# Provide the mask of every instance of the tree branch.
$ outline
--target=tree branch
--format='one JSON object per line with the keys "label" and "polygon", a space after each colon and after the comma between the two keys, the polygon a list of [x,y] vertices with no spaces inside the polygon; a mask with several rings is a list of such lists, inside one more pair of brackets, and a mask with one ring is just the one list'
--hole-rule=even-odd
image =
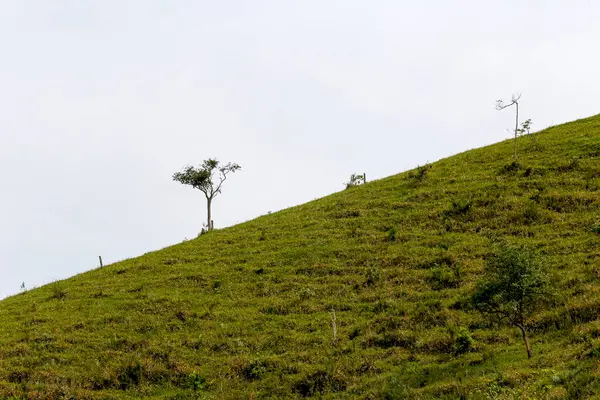
{"label": "tree branch", "polygon": [[223,183],[226,179],[227,171],[221,171],[220,182],[217,187],[215,191],[215,193],[220,193],[220,190]]}
{"label": "tree branch", "polygon": [[514,105],[517,104],[520,99],[522,95],[523,94],[518,94],[520,95],[513,95],[510,103],[505,105],[503,101],[503,100],[500,99],[496,101],[496,110],[498,110],[499,111]]}

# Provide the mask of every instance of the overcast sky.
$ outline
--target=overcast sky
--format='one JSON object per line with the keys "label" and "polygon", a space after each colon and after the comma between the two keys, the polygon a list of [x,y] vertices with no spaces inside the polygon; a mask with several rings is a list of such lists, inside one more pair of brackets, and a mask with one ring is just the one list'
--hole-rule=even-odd
{"label": "overcast sky", "polygon": [[600,113],[600,2],[593,0],[418,1],[388,0],[249,0],[245,1],[157,0],[1,0],[0,9],[0,298],[18,291],[23,280],[28,289],[96,267],[98,254],[109,264],[197,236],[205,219],[205,204],[201,193],[172,181],[171,175],[187,164],[197,164],[209,157],[240,163],[244,169],[227,180],[222,196],[214,202],[215,227],[223,227],[339,191],[352,172],[366,172],[370,179],[382,178],[455,153],[506,139],[513,117],[512,111],[495,112],[494,101],[520,91],[523,118],[532,118],[536,129]]}

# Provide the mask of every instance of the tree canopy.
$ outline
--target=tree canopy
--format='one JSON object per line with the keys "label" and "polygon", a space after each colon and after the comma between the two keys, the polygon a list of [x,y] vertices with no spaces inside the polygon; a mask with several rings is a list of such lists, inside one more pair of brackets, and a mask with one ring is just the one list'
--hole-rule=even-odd
{"label": "tree canopy", "polygon": [[532,353],[527,334],[527,320],[539,307],[549,299],[550,291],[549,278],[538,255],[529,248],[504,242],[500,242],[491,256],[486,261],[484,276],[471,300],[474,307],[483,313],[494,318],[499,322],[507,322],[521,330],[529,358],[531,358]]}
{"label": "tree canopy", "polygon": [[212,230],[213,226],[211,212],[211,207],[212,201],[217,195],[221,193],[222,187],[229,173],[234,173],[242,168],[240,165],[231,162],[221,166],[219,161],[215,159],[205,159],[201,165],[197,167],[191,166],[187,166],[180,172],[176,172],[173,176],[173,180],[192,187],[201,191],[205,195],[207,202],[207,224],[208,230]]}

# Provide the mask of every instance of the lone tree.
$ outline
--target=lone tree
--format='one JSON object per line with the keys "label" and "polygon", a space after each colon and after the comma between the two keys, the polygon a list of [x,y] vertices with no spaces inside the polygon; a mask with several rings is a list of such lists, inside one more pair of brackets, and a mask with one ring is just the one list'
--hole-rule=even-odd
{"label": "lone tree", "polygon": [[520,329],[526,347],[528,358],[532,358],[532,351],[527,332],[527,322],[529,317],[545,303],[550,299],[549,279],[537,254],[528,248],[501,242],[493,255],[486,261],[484,278],[479,284],[471,300],[472,305],[482,313],[494,319],[499,323],[506,322]]}
{"label": "lone tree", "polygon": [[233,173],[241,169],[240,165],[233,163],[229,163],[220,167],[220,162],[215,159],[208,159],[203,161],[202,165],[197,168],[190,166],[185,167],[182,172],[178,172],[173,175],[173,180],[192,187],[199,190],[204,193],[207,201],[207,229],[210,230],[214,229],[211,213],[211,207],[213,199],[221,192],[221,188],[229,173]]}
{"label": "lone tree", "polygon": [[519,133],[524,133],[526,129],[528,132],[531,125],[531,120],[529,119],[524,123],[522,128],[519,128],[519,101],[521,97],[521,94],[517,95],[512,95],[510,103],[506,104],[500,99],[496,101],[496,110],[500,111],[515,105],[515,117],[514,140],[514,159],[517,160],[517,138]]}

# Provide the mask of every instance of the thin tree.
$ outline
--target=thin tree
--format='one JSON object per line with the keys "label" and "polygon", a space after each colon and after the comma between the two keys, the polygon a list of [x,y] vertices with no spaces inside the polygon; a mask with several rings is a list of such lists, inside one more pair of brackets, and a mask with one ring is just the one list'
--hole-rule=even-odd
{"label": "thin tree", "polygon": [[[532,132],[530,132],[532,124],[532,120],[530,119],[528,119],[521,124],[521,128],[519,130],[519,134],[526,134],[528,135]],[[533,142],[536,143],[536,139],[535,135],[536,134],[532,135]]]}
{"label": "thin tree", "polygon": [[220,162],[215,159],[208,159],[203,161],[202,165],[196,168],[192,166],[186,166],[182,172],[178,172],[173,175],[173,180],[192,187],[201,191],[205,196],[207,203],[207,230],[211,231],[214,227],[212,219],[212,212],[211,208],[213,199],[221,192],[222,186],[226,179],[229,173],[234,173],[242,168],[236,163],[228,163],[220,167]]}
{"label": "thin tree", "polygon": [[479,284],[471,299],[471,303],[476,309],[500,323],[507,322],[521,331],[528,357],[531,358],[533,354],[529,340],[527,329],[528,320],[532,315],[537,310],[550,299],[550,280],[538,255],[533,251],[525,247],[513,245],[501,241],[494,253],[486,261],[483,280]]}
{"label": "thin tree", "polygon": [[517,160],[517,138],[519,131],[519,101],[521,97],[521,94],[517,95],[512,95],[510,104],[505,104],[503,100],[499,99],[496,102],[496,110],[500,111],[512,106],[515,106],[515,117],[514,140],[514,159]]}

